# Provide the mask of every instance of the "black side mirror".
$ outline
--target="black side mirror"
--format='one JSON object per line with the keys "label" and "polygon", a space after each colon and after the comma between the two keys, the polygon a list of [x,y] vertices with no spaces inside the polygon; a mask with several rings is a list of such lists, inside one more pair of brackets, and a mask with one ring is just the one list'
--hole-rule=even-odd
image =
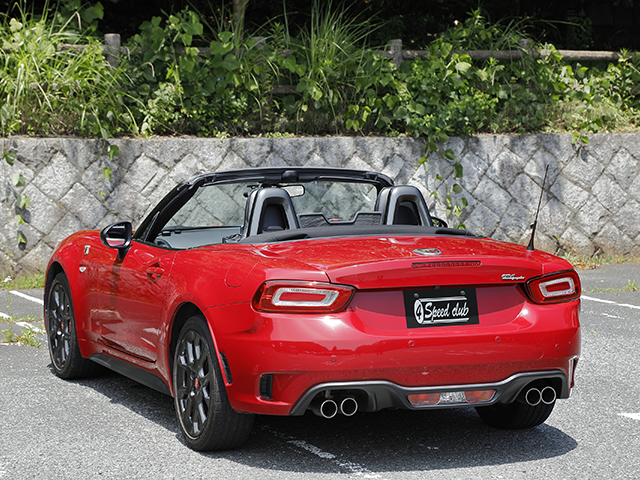
{"label": "black side mirror", "polygon": [[122,261],[131,244],[132,238],[132,224],[129,222],[120,222],[111,225],[103,229],[100,233],[101,242],[106,246],[110,248],[114,248],[118,250],[118,258]]}

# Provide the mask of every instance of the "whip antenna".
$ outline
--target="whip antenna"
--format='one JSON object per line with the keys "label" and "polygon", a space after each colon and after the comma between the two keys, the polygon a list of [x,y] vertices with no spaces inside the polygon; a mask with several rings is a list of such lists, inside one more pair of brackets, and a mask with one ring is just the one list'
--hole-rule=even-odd
{"label": "whip antenna", "polygon": [[543,194],[547,176],[549,166],[547,163],[545,170],[545,174],[543,179],[541,192],[537,209],[535,217],[534,222],[531,226],[532,230],[531,237],[528,245],[526,249],[528,251],[534,251],[534,241],[535,233],[537,225],[537,221],[540,209]]}

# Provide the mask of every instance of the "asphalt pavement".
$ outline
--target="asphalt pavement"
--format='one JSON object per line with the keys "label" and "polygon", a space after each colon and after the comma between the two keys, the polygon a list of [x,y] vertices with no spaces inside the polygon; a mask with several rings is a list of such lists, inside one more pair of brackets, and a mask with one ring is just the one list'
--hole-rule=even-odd
{"label": "asphalt pavement", "polygon": [[[46,346],[39,348],[0,344],[0,479],[50,478],[87,479],[157,478],[296,479],[501,479],[640,479],[640,364],[637,353],[640,345],[640,292],[628,291],[640,283],[640,264],[627,263],[579,271],[582,283],[582,353],[577,369],[577,384],[571,399],[558,401],[550,418],[542,426],[522,431],[500,431],[484,426],[472,408],[420,412],[388,411],[325,420],[311,414],[300,417],[258,417],[251,438],[243,448],[232,452],[198,453],[190,450],[183,442],[176,423],[172,399],[111,372],[97,378],[70,382],[61,380],[52,373]],[[42,307],[35,302],[10,293],[12,316],[36,309],[42,319]]]}

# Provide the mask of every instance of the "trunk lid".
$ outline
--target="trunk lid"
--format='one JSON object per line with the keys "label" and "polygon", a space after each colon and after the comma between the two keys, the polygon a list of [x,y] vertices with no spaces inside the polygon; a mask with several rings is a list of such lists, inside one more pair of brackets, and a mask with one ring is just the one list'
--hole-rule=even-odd
{"label": "trunk lid", "polygon": [[572,268],[563,260],[541,251],[527,252],[523,246],[482,238],[447,236],[410,236],[403,236],[330,238],[287,242],[260,246],[261,254],[267,257],[287,257],[307,264],[311,267],[325,271],[332,283],[351,285],[361,290],[406,288],[427,286],[507,284],[522,283],[530,278],[553,271]]}

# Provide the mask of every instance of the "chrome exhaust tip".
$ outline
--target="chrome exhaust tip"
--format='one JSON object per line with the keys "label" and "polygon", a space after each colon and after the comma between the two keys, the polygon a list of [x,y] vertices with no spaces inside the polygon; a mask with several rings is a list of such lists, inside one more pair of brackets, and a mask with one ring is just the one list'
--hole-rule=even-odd
{"label": "chrome exhaust tip", "polygon": [[535,406],[539,404],[542,400],[542,395],[540,390],[536,388],[530,388],[526,393],[524,398],[527,404],[531,406]]}
{"label": "chrome exhaust tip", "polygon": [[340,403],[340,413],[345,416],[352,416],[357,412],[358,408],[358,404],[354,397],[345,397]]}
{"label": "chrome exhaust tip", "polygon": [[555,402],[557,394],[554,388],[550,386],[546,386],[540,393],[541,393],[541,401],[545,404],[549,405]]}
{"label": "chrome exhaust tip", "polygon": [[313,401],[309,407],[313,413],[324,418],[329,419],[335,417],[338,412],[338,407],[337,403],[333,400],[329,399],[323,399],[322,398]]}

